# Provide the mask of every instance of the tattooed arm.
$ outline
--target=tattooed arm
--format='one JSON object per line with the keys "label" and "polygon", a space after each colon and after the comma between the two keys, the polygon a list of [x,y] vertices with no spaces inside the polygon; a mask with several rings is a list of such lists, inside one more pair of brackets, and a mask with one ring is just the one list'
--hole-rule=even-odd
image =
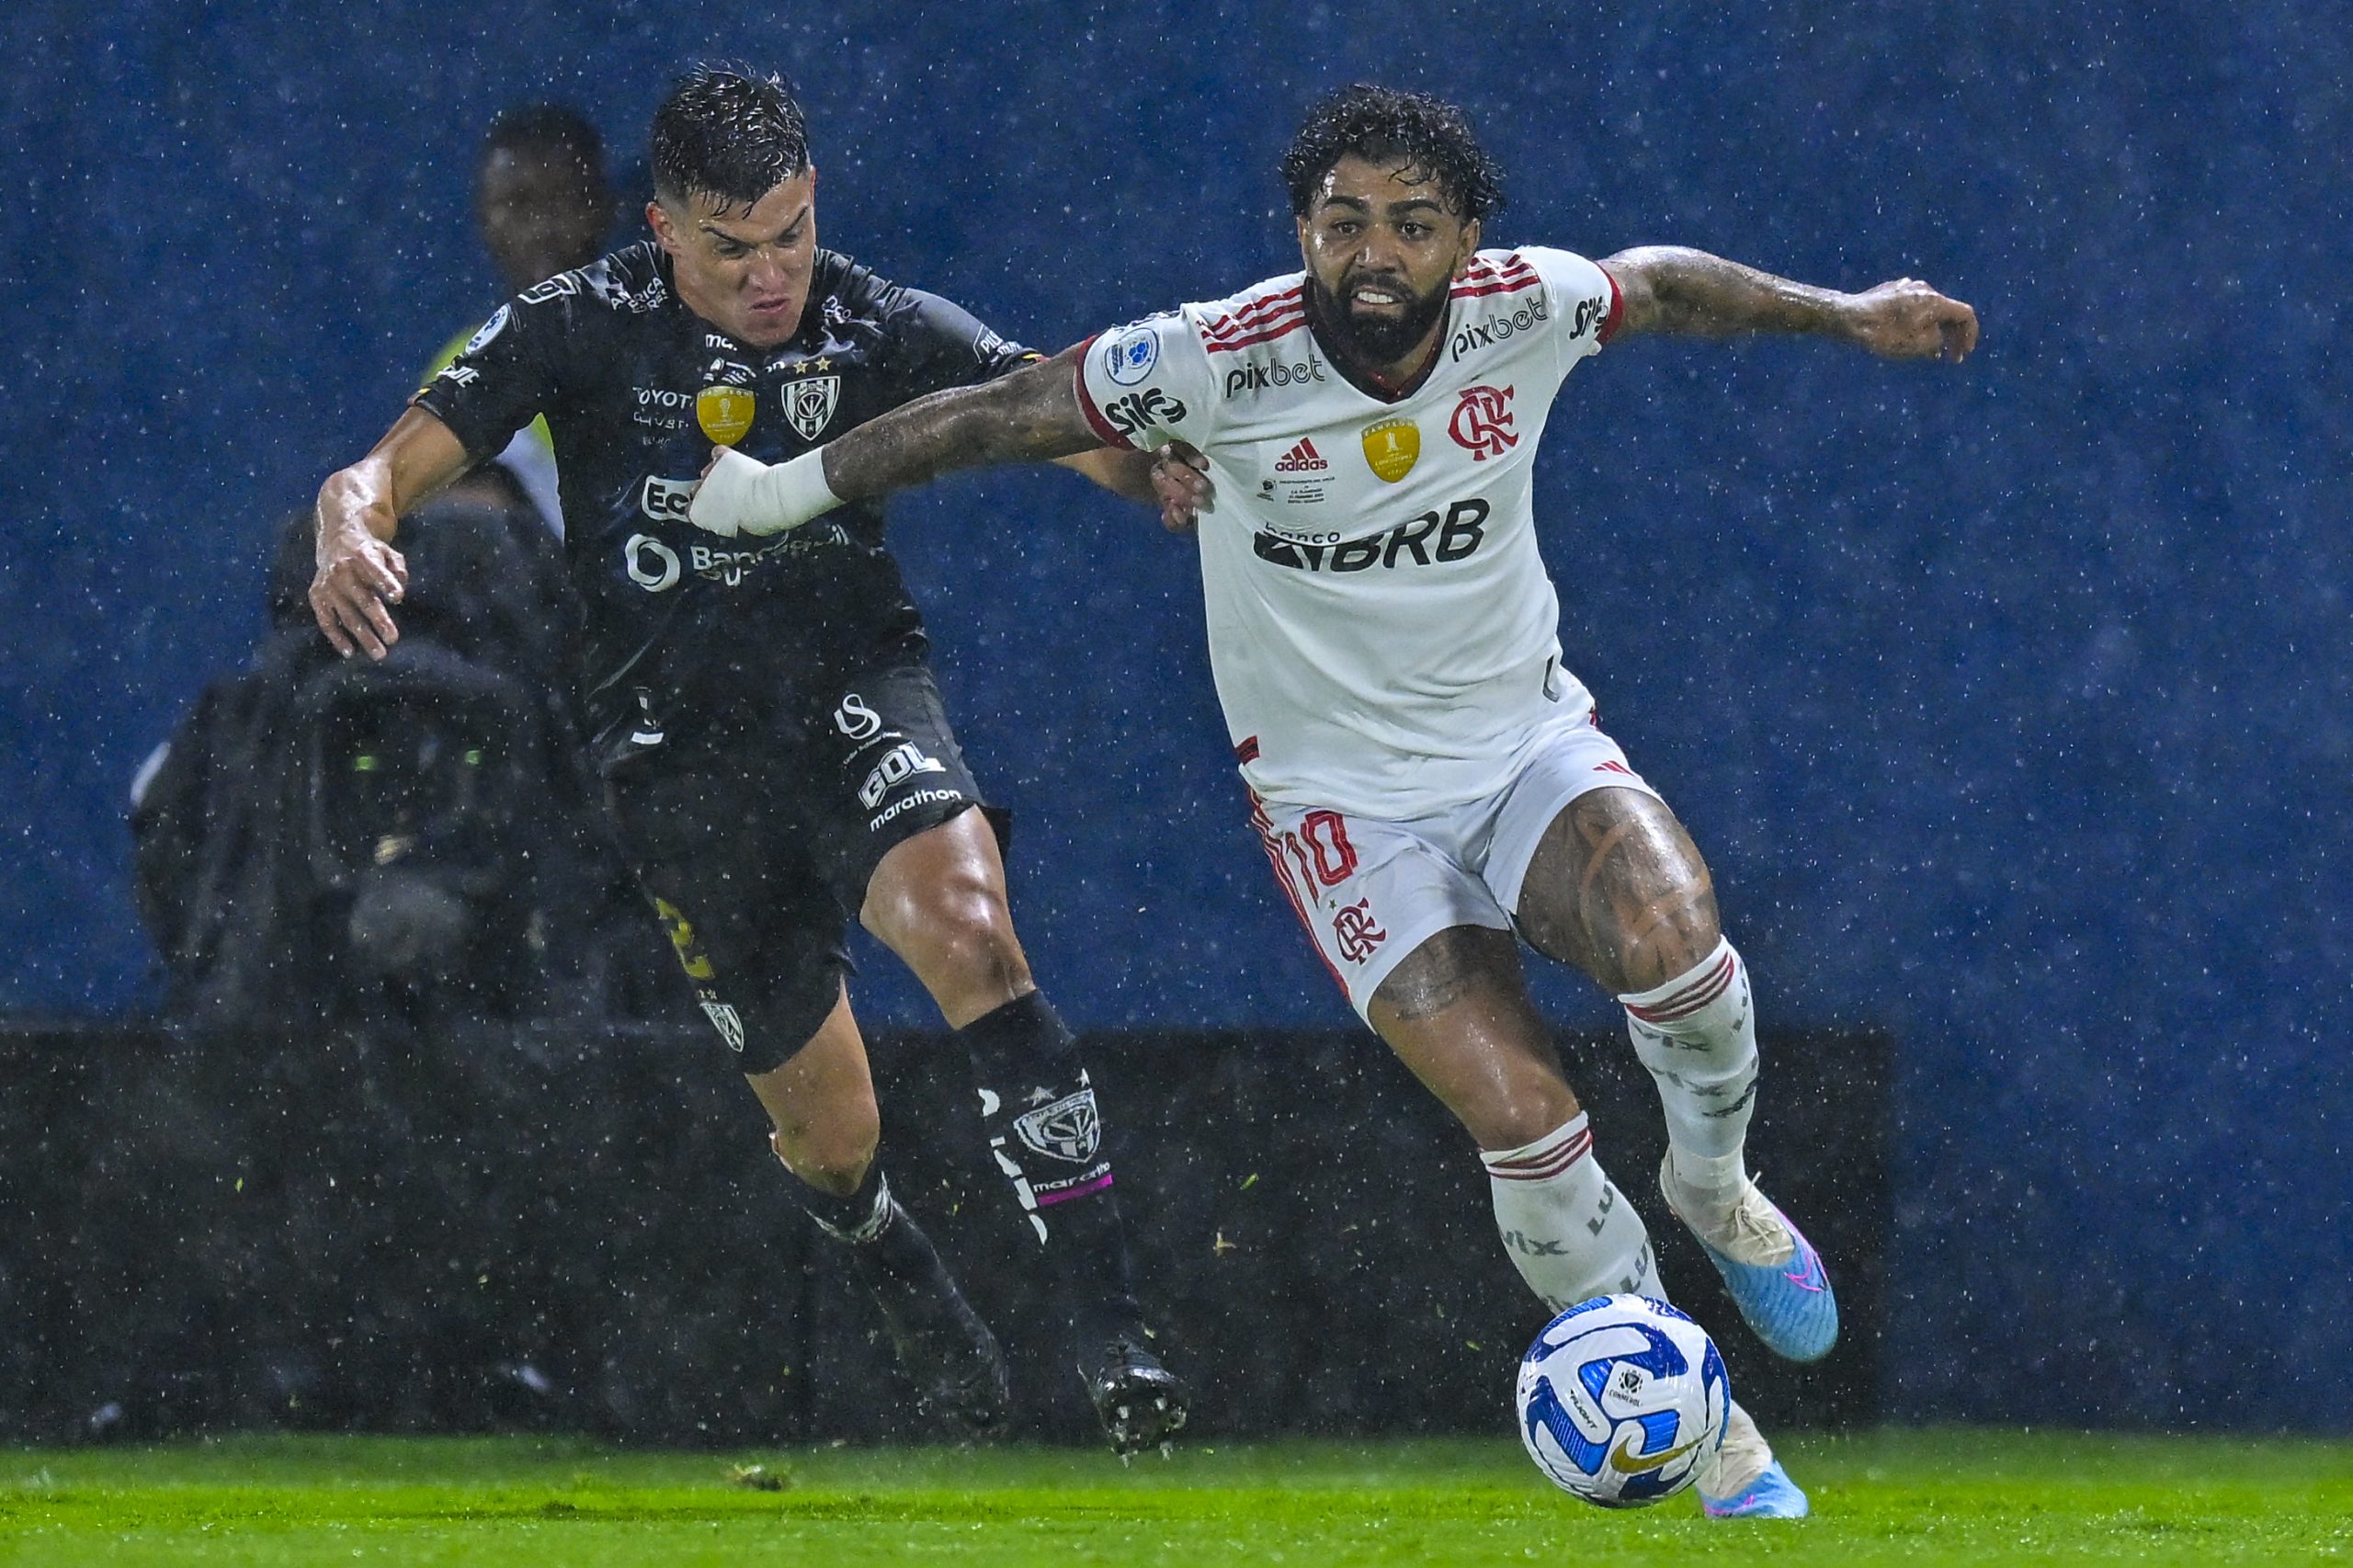
{"label": "tattooed arm", "polygon": [[1853,295],[1795,282],[1701,252],[1679,247],[1648,246],[1623,251],[1600,263],[1620,286],[1624,310],[1616,335],[1643,332],[1722,335],[1749,331],[1819,335],[1849,341],[1883,357],[1962,358],[1977,346],[1978,325],[1973,309],[1916,280],[1904,278]]}
{"label": "tattooed arm", "polygon": [[798,526],[839,505],[912,487],[955,470],[1004,462],[1051,460],[1105,447],[1081,411],[1075,389],[1076,360],[1083,348],[1072,348],[1055,358],[979,385],[933,392],[858,426],[816,450],[770,468],[725,449],[715,453],[689,512],[694,524],[719,534],[771,533]]}
{"label": "tattooed arm", "polygon": [[916,486],[955,469],[1006,462],[1049,460],[1104,447],[1081,412],[1074,386],[1078,347],[1054,358],[981,385],[942,392],[916,400],[847,433],[821,449],[827,484],[842,501],[853,501]]}

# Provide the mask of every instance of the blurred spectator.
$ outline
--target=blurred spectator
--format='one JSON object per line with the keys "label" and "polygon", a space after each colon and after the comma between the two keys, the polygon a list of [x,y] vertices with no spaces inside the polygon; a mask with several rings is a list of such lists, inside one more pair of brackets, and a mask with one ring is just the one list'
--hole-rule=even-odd
{"label": "blurred spectator", "polygon": [[[478,230],[509,295],[517,294],[554,275],[584,266],[601,256],[617,213],[599,133],[581,114],[562,105],[541,104],[508,109],[494,118],[484,137],[475,168],[473,205]],[[535,419],[494,460],[513,474],[549,527],[561,538],[563,528],[551,437],[543,419]],[[428,382],[464,348],[482,319],[477,317],[446,344],[421,378]]]}

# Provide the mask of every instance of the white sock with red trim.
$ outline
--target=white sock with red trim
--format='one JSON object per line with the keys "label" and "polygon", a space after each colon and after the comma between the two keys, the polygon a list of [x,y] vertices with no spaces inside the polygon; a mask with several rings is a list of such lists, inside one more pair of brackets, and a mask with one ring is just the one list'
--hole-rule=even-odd
{"label": "white sock with red trim", "polygon": [[1743,1153],[1757,1078],[1757,1054],[1750,985],[1745,966],[1728,940],[1721,940],[1713,951],[1697,966],[1652,991],[1620,995],[1635,1052],[1656,1084],[1668,1129],[1667,1197],[1679,1216],[1706,1231],[1720,1224],[1739,1200],[1747,1180]]}
{"label": "white sock with red trim", "polygon": [[1581,1113],[1552,1132],[1519,1149],[1480,1152],[1489,1176],[1495,1218],[1508,1254],[1529,1287],[1553,1312],[1598,1295],[1625,1292],[1665,1300],[1642,1218],[1608,1181],[1592,1153],[1587,1117]]}

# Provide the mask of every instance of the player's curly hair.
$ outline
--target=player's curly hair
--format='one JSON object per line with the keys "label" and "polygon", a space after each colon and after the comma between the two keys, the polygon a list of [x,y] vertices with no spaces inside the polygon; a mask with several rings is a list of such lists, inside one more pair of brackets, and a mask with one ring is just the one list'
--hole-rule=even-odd
{"label": "player's curly hair", "polygon": [[1459,108],[1433,97],[1358,82],[1327,94],[1312,107],[1279,166],[1296,217],[1305,214],[1325,176],[1341,158],[1352,153],[1372,162],[1393,165],[1401,161],[1435,177],[1445,203],[1464,222],[1483,218],[1504,203],[1500,172],[1474,137]]}
{"label": "player's curly hair", "polygon": [[751,207],[779,184],[803,172],[812,161],[803,111],[782,79],[735,65],[704,63],[676,80],[653,117],[650,158],[656,196],[673,203],[699,194],[733,207]]}

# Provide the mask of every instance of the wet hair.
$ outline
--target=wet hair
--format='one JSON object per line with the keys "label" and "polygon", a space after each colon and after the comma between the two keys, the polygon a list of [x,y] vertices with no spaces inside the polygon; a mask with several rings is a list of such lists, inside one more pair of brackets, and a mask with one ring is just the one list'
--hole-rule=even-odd
{"label": "wet hair", "polygon": [[811,163],[803,112],[780,77],[733,66],[703,64],[676,81],[654,115],[650,159],[656,197],[676,202],[699,194],[732,208],[750,208],[779,184],[803,172]]}
{"label": "wet hair", "polygon": [[1358,82],[1328,94],[1312,107],[1279,166],[1296,217],[1305,215],[1325,176],[1342,158],[1351,154],[1391,167],[1402,164],[1433,176],[1449,209],[1463,222],[1482,219],[1504,203],[1500,173],[1478,143],[1458,108],[1427,96]]}
{"label": "wet hair", "polygon": [[583,171],[601,181],[604,170],[604,143],[598,131],[582,114],[565,105],[540,103],[512,108],[497,114],[484,133],[477,163],[480,167],[500,152],[540,153],[559,153],[570,155]]}

